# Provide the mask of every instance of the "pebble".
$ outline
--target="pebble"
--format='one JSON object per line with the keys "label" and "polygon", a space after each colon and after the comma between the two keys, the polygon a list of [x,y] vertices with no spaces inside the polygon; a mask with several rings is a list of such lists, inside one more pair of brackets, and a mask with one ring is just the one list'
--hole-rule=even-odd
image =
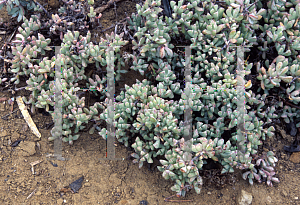
{"label": "pebble", "polygon": [[84,180],[84,177],[83,176],[81,177],[75,181],[70,184],[69,186],[72,190],[73,192],[77,193],[80,188],[81,188],[83,180]]}
{"label": "pebble", "polygon": [[61,198],[57,200],[57,204],[60,205],[63,203],[63,198],[62,200]]}
{"label": "pebble", "polygon": [[30,156],[35,154],[36,153],[35,146],[35,142],[27,141],[24,141],[20,142],[20,143],[18,147],[18,151],[19,150],[18,154],[22,156]]}
{"label": "pebble", "polygon": [[122,205],[128,204],[128,201],[126,200],[120,200],[119,204],[120,203]]}
{"label": "pebble", "polygon": [[267,195],[266,200],[268,204],[272,204],[272,199],[269,195],[268,197]]}
{"label": "pebble", "polygon": [[290,161],[296,164],[300,163],[300,152],[296,152],[292,154],[289,159]]}
{"label": "pebble", "polygon": [[293,199],[298,200],[298,197],[296,197]]}
{"label": "pebble", "polygon": [[237,198],[236,199],[236,203],[239,205],[250,205],[252,203],[253,195],[252,197],[251,193],[249,193],[243,190],[242,189],[240,193],[239,193]]}
{"label": "pebble", "polygon": [[143,200],[139,202],[139,205],[148,205],[148,202],[145,200]]}
{"label": "pebble", "polygon": [[0,137],[3,137],[7,135],[7,131],[5,130],[4,130],[0,132]]}
{"label": "pebble", "polygon": [[212,192],[207,192],[208,195],[212,194],[210,193]]}

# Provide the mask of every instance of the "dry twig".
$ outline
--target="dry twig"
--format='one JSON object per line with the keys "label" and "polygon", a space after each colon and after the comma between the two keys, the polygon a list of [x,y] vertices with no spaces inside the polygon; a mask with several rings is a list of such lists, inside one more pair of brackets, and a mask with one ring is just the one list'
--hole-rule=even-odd
{"label": "dry twig", "polygon": [[278,95],[279,99],[280,99],[286,104],[294,108],[300,109],[300,107],[287,101],[279,96]]}
{"label": "dry twig", "polygon": [[38,160],[30,163],[31,167],[32,174],[34,175],[34,166],[42,162],[44,160]]}
{"label": "dry twig", "polygon": [[32,192],[32,193],[28,195],[27,199],[31,198],[34,194],[36,192],[37,188]]}
{"label": "dry twig", "polygon": [[107,28],[99,32],[101,32],[102,33],[113,28],[117,25],[120,24],[126,20],[128,18],[125,18],[123,19],[115,24],[114,24]]}
{"label": "dry twig", "polygon": [[41,138],[41,135],[35,124],[32,119],[21,97],[19,95],[16,99],[17,102],[20,110],[21,110],[21,112],[25,120],[32,131],[37,137]]}
{"label": "dry twig", "polygon": [[47,11],[37,0],[34,0],[35,3],[41,8],[42,8],[42,9],[46,14],[49,18],[51,17],[49,13]]}

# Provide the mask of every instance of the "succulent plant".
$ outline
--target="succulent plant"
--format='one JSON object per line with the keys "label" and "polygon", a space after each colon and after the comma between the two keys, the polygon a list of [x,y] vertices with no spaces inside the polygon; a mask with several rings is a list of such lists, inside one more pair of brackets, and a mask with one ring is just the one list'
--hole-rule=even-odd
{"label": "succulent plant", "polygon": [[32,73],[37,74],[45,74],[45,69],[48,70],[50,65],[47,67],[41,66],[43,67],[38,67],[41,58],[46,55],[46,51],[53,50],[48,46],[52,40],[46,39],[43,35],[39,34],[36,36],[32,34],[41,28],[41,23],[36,15],[32,15],[29,21],[25,17],[22,27],[18,27],[19,34],[16,35],[16,39],[12,43],[16,46],[12,46],[12,53],[14,57],[10,62],[12,65],[9,70],[12,73],[16,74],[11,80],[12,82],[15,81],[15,84],[19,84],[19,76],[25,75],[28,76]]}
{"label": "succulent plant", "polygon": [[37,5],[36,4],[34,0],[3,0],[1,1],[0,2],[0,10],[5,6],[6,6],[8,14],[12,16],[13,17],[17,17],[17,21],[20,22],[27,13],[26,9],[27,10],[42,11],[42,9]]}
{"label": "succulent plant", "polygon": [[264,178],[269,186],[273,186],[272,182],[274,182],[279,183],[279,179],[275,177],[274,178],[275,172],[275,164],[278,160],[275,156],[274,158],[274,153],[270,151],[266,153],[265,153],[260,157],[254,155],[254,160],[256,160],[256,163],[250,167],[250,171],[243,173],[243,178],[246,180],[248,177],[250,185],[253,185],[253,179],[255,179],[259,182],[261,182]]}
{"label": "succulent plant", "polygon": [[[74,30],[76,27],[78,31],[79,31],[84,34],[89,30],[90,25],[94,26],[95,19],[98,18],[97,19],[101,18],[102,14],[100,13],[96,18],[96,13],[93,6],[94,2],[93,0],[84,1],[84,2],[81,1],[77,2],[74,0],[62,0],[63,4],[58,10],[59,14],[52,15],[52,21],[50,21],[51,27],[50,31],[54,34],[56,35],[60,35],[61,40],[63,39],[63,35],[69,30]],[[90,22],[91,23],[88,23],[87,18],[89,18]]]}
{"label": "succulent plant", "polygon": [[[123,40],[124,34],[107,34],[96,43],[92,42],[88,24],[83,20],[88,16],[92,23],[98,18],[92,6],[93,1],[79,2],[63,0],[64,6],[59,9],[60,14],[54,14],[51,21],[43,26],[50,29],[50,33],[59,35],[62,41],[60,50],[61,60],[61,75],[63,131],[63,140],[72,144],[79,136],[78,132],[83,129],[88,122],[103,120],[116,128],[114,135],[118,141],[135,149],[131,155],[140,168],[146,163],[152,163],[156,157],[162,165],[157,167],[165,179],[172,179],[175,183],[171,189],[179,196],[184,196],[190,188],[200,193],[202,182],[199,172],[210,159],[222,165],[222,173],[233,172],[235,168],[243,171],[243,178],[253,184],[254,179],[259,182],[266,181],[269,186],[280,180],[275,177],[276,156],[273,152],[259,153],[259,147],[267,137],[273,137],[275,129],[273,125],[275,120],[282,119],[287,123],[294,122],[300,127],[300,111],[297,105],[300,100],[300,61],[299,48],[300,38],[299,29],[300,5],[298,1],[271,0],[267,2],[248,0],[227,0],[223,2],[204,0],[170,1],[169,12],[163,13],[160,0],[146,0],[143,5],[137,5],[137,13],[128,18],[129,30],[124,37],[131,36],[131,42]],[[51,109],[54,105],[56,55],[50,47],[50,40],[38,33],[42,25],[37,16],[32,16],[30,20],[25,19],[12,45],[13,58],[8,61],[11,65],[9,72],[12,76],[11,81],[18,85],[20,76],[28,77],[26,89],[31,91],[30,99],[24,99],[27,104],[32,104],[32,112],[37,107],[45,108],[56,118],[56,114]],[[138,81],[131,86],[125,85],[125,89],[116,98],[114,115],[109,105],[112,75],[108,76],[108,71],[115,74],[116,80],[120,79],[126,61],[132,69],[147,77],[142,82]],[[85,98],[79,96],[80,90],[91,91],[102,101],[85,108]],[[96,123],[91,129],[90,134],[96,129],[105,140],[109,131],[105,128],[99,128]],[[89,65],[94,65],[98,74],[85,75]],[[121,48],[130,43],[133,53],[122,53]],[[7,78],[0,78],[0,83],[8,84]],[[250,58],[249,62],[243,59],[244,54]],[[86,88],[78,87],[82,80]],[[56,137],[54,129],[50,141]],[[71,31],[75,26],[80,31]],[[192,133],[186,131],[188,127],[192,129]],[[241,54],[241,46],[245,52]],[[67,12],[67,17],[61,14]],[[2,1],[1,5],[9,1]]]}
{"label": "succulent plant", "polygon": [[[201,147],[203,142],[210,144],[206,157],[219,162],[223,167],[222,173],[235,171],[233,167],[247,171],[243,175],[252,185],[254,177],[260,183],[262,178],[267,178],[267,184],[272,185],[271,181],[280,182],[274,175],[274,167],[277,160],[273,153],[258,155],[258,148],[266,138],[274,135],[275,128],[270,125],[274,119],[283,118],[288,122],[300,116],[299,110],[287,105],[283,106],[283,102],[278,101],[270,106],[268,96],[273,89],[279,90],[280,98],[284,99],[288,98],[296,104],[299,96],[298,55],[298,33],[296,29],[299,25],[297,20],[299,7],[296,2],[281,4],[289,8],[289,14],[282,8],[278,12],[278,2],[270,1],[266,8],[261,2],[232,0],[228,0],[221,4],[217,2],[205,1],[170,1],[172,16],[164,16],[161,7],[161,2],[157,0],[146,0],[143,6],[137,5],[137,14],[132,14],[128,21],[133,37],[132,69],[138,71],[149,80],[126,88],[126,92],[116,98],[120,101],[116,105],[116,138],[127,146],[131,145],[135,150],[132,156],[135,162],[141,167],[144,161],[152,164],[153,150],[165,153],[159,169],[167,179],[170,178],[176,182],[172,190],[177,192],[177,196],[183,196],[187,190],[194,188],[198,194],[202,180],[197,171],[202,168],[202,164],[206,163],[203,150],[201,154],[178,146],[180,140],[184,140],[184,112],[190,108],[192,112],[192,120],[193,132],[191,142],[191,147]],[[152,96],[153,101],[160,99],[168,100],[160,102],[173,102],[168,105],[174,107],[169,115],[178,121],[177,129],[181,132],[173,138],[173,146],[169,138],[161,140],[154,128],[154,110],[149,109],[145,112],[142,106],[149,106],[148,96]],[[251,90],[255,81],[247,80],[243,86],[247,89],[242,92],[243,97],[237,90],[241,76],[237,72],[237,46],[244,46],[245,52],[249,52],[252,46],[263,54],[256,64],[257,78],[260,86],[257,91]],[[253,64],[244,62],[244,73],[246,79],[250,77]],[[182,167],[190,163],[188,170],[180,170],[175,164],[182,159]],[[185,76],[184,69],[188,66],[185,62],[191,62],[191,75]],[[278,55],[269,63],[271,49],[277,49]],[[167,143],[164,151],[156,150],[163,143]],[[231,133],[230,139],[224,140],[225,131]],[[201,164],[197,167],[190,160],[195,158]],[[239,103],[241,96],[245,101],[244,109]],[[184,85],[184,79],[190,79],[190,86]],[[262,28],[260,21],[271,22]],[[104,127],[99,134],[105,137],[106,131]],[[106,120],[107,110],[99,118]],[[186,49],[190,49],[191,56],[185,56]],[[184,159],[182,154],[186,152],[189,157]],[[285,45],[289,45],[290,51],[286,51]],[[262,62],[268,69],[261,67]],[[184,173],[192,170],[190,175]],[[287,88],[281,87],[284,82]],[[268,46],[272,43],[276,44],[272,47]],[[239,110],[243,109],[242,117]],[[185,47],[185,52],[182,47],[183,43]],[[284,109],[277,111],[280,107]],[[261,34],[256,35],[256,31]]]}
{"label": "succulent plant", "polygon": [[[98,113],[98,109],[104,109],[103,103],[98,102],[88,108],[85,105],[85,98],[79,96],[82,90],[94,92],[97,96],[99,93],[102,100],[106,94],[106,82],[107,80],[105,76],[108,56],[107,46],[111,46],[115,48],[112,53],[113,65],[117,65],[114,71],[118,80],[120,78],[120,74],[126,72],[120,68],[124,65],[124,58],[120,54],[120,47],[126,45],[127,42],[122,39],[123,34],[119,35],[116,34],[106,35],[106,39],[102,39],[97,46],[90,42],[91,34],[88,32],[85,38],[78,31],[72,32],[68,30],[64,37],[59,51],[61,56],[61,71],[62,107],[63,126],[62,127],[63,140],[72,144],[79,136],[78,132],[85,128],[85,124],[95,120],[99,120]],[[34,114],[36,107],[44,108],[54,117],[59,114],[52,111],[55,104],[55,68],[57,61],[52,48],[49,45],[51,41],[38,32],[42,25],[48,27],[52,24],[45,24],[40,22],[38,16],[34,15],[29,20],[25,18],[21,28],[12,43],[12,51],[13,59],[6,61],[12,64],[8,71],[13,76],[9,81],[19,85],[20,80],[20,76],[28,77],[26,89],[31,91],[29,99],[23,98],[26,104],[31,104],[31,110]],[[85,70],[88,64],[92,64],[104,74],[100,77],[96,74],[88,78],[85,74]],[[79,88],[79,81],[84,81],[87,87],[83,88]],[[56,130],[52,131],[53,136],[48,139],[53,140],[56,136],[55,134]],[[1,83],[7,81],[7,79],[1,79]]]}

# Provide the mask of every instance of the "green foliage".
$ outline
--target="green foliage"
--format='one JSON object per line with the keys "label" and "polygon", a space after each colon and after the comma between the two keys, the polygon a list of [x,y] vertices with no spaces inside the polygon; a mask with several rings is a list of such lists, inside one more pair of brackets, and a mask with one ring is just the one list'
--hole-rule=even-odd
{"label": "green foliage", "polygon": [[[101,39],[98,45],[94,45],[90,40],[92,35],[88,32],[85,38],[76,31],[74,32],[68,31],[64,36],[60,51],[61,55],[60,57],[61,74],[60,87],[62,91],[62,110],[63,122],[62,133],[64,137],[63,140],[71,144],[80,136],[78,132],[83,129],[89,121],[99,120],[98,113],[98,109],[104,109],[103,105],[98,102],[88,108],[85,107],[85,97],[80,97],[81,90],[92,91],[102,99],[104,98],[106,91],[105,85],[106,81],[106,77],[100,78],[97,74],[90,78],[85,75],[85,71],[88,65],[92,65],[99,69],[107,68],[107,46],[112,46],[116,48],[113,53],[113,63],[116,68],[114,71],[118,80],[120,78],[120,74],[126,72],[120,68],[125,65],[123,57],[120,54],[120,48],[128,43],[122,39],[123,34],[119,35],[113,33],[110,35],[106,35],[106,39]],[[27,83],[26,90],[32,91],[29,99],[24,98],[25,104],[31,104],[31,110],[34,114],[36,107],[45,108],[53,117],[57,114],[50,109],[54,107],[55,101],[55,76],[56,78],[55,69],[57,60],[50,46],[51,40],[46,38],[41,34],[37,32],[41,27],[41,23],[37,16],[32,15],[30,20],[24,18],[24,22],[20,28],[18,33],[12,43],[12,48],[13,59],[9,60],[11,66],[8,71],[14,76],[9,81],[19,85],[21,76],[25,76],[30,78],[25,82]],[[79,88],[79,81],[85,81],[86,88]],[[48,139],[52,140],[56,137],[53,136]]]}
{"label": "green foliage", "polygon": [[[281,118],[287,123],[294,122],[300,127],[300,110],[294,105],[300,102],[300,83],[299,52],[300,35],[299,31],[300,5],[296,0],[291,2],[272,0],[266,3],[252,0],[227,0],[223,3],[205,0],[170,1],[171,17],[164,16],[160,0],[146,0],[143,6],[137,5],[137,13],[127,19],[130,31],[124,31],[131,35],[133,53],[121,53],[121,48],[130,42],[123,40],[124,34],[106,34],[105,39],[101,38],[98,44],[91,42],[91,33],[80,35],[79,31],[73,31],[73,21],[64,21],[62,13],[67,13],[76,17],[82,7],[93,21],[100,18],[95,16],[91,1],[84,5],[64,0],[64,6],[59,9],[60,15],[56,14],[46,27],[50,27],[50,32],[61,36],[61,84],[62,94],[63,140],[71,144],[79,137],[79,133],[89,121],[103,120],[116,128],[114,135],[118,141],[133,148],[133,162],[142,167],[144,162],[152,163],[157,157],[162,165],[157,167],[165,179],[172,179],[175,183],[171,189],[179,196],[184,196],[188,190],[193,189],[200,194],[202,182],[199,172],[210,159],[222,165],[222,173],[233,172],[235,168],[244,171],[243,178],[253,184],[254,179],[261,183],[265,179],[268,185],[280,180],[274,176],[277,159],[273,152],[259,154],[258,149],[265,139],[273,136],[275,130],[272,123]],[[42,25],[36,15],[29,20],[25,19],[12,45],[13,57],[9,71],[13,76],[10,81],[19,84],[21,75],[28,77],[26,89],[31,91],[30,99],[24,99],[27,104],[32,104],[32,112],[37,107],[45,108],[54,118],[56,114],[50,108],[54,106],[56,56],[50,47],[50,40],[37,32]],[[142,82],[138,81],[131,86],[125,85],[125,90],[116,96],[115,113],[106,108],[108,103],[106,83],[108,77],[96,75],[87,76],[86,72],[90,66],[102,74],[102,68],[112,72],[111,63],[115,66],[114,72],[116,80],[120,80],[126,62],[130,62],[131,69],[137,71],[146,77]],[[80,96],[80,82],[86,85],[85,89],[93,92],[106,101],[97,103],[85,108],[85,98]],[[93,125],[90,134],[96,129],[105,140],[109,131]],[[77,25],[82,32],[88,29],[88,24],[78,20]],[[251,64],[244,60],[242,46],[246,57],[251,55]],[[54,140],[56,130],[52,130],[53,135],[49,140]],[[107,46],[113,47],[114,51],[108,52]],[[1,84],[8,79],[0,79]],[[100,115],[99,108],[104,110]],[[189,51],[191,56],[185,56]]]}
{"label": "green foliage", "polygon": [[0,3],[0,10],[6,5],[7,10],[8,14],[12,16],[13,17],[17,17],[17,21],[20,22],[23,18],[27,12],[25,11],[28,10],[41,11],[41,9],[35,4],[34,0],[2,0]]}
{"label": "green foliage", "polygon": [[[272,152],[258,156],[258,147],[266,138],[274,135],[273,119],[283,118],[287,122],[294,121],[299,122],[300,110],[283,104],[280,99],[288,99],[295,104],[299,103],[300,80],[299,75],[299,22],[299,4],[270,1],[265,9],[261,2],[227,0],[225,5],[208,1],[169,1],[173,12],[171,17],[162,16],[161,0],[146,0],[143,6],[137,5],[137,13],[128,19],[129,27],[133,33],[132,69],[146,76],[149,81],[138,82],[131,87],[126,86],[126,92],[117,97],[115,125],[116,129],[116,138],[127,146],[132,142],[134,162],[142,166],[144,161],[152,164],[154,156],[163,155],[159,169],[165,178],[176,182],[172,189],[179,196],[184,196],[187,190],[193,188],[199,193],[203,182],[198,172],[209,157],[223,166],[222,172],[234,172],[234,167],[246,171],[242,177],[252,184],[254,179],[261,182],[264,177],[271,187],[273,182],[280,182],[275,176],[274,167],[277,160]],[[238,66],[236,62],[240,61],[238,46],[244,46],[246,53],[253,47],[262,53],[261,58],[256,65],[258,85],[258,90],[249,90],[253,85],[253,80],[246,81],[236,71]],[[187,109],[191,109],[192,140],[184,141],[186,121],[184,116]],[[279,92],[280,100],[270,106],[269,93]],[[244,63],[243,75],[250,77],[253,64]],[[183,54],[182,45],[191,47],[190,61]],[[167,109],[160,112],[152,106],[158,102]],[[183,69],[187,67],[186,62],[191,62],[190,73],[184,73]],[[108,122],[107,109],[99,117]],[[230,140],[224,141],[225,132],[229,132],[231,136]],[[166,126],[162,118],[168,122],[177,122],[171,126]],[[104,127],[99,134],[106,138],[106,131]],[[241,97],[245,107],[241,117]],[[269,54],[277,50],[278,55],[274,57]],[[183,88],[183,79],[188,80],[191,84],[186,83]]]}

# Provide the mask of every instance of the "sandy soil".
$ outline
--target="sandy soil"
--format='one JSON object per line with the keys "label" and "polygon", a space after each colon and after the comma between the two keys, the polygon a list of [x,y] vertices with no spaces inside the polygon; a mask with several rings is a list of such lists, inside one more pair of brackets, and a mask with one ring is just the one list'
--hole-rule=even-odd
{"label": "sandy soil", "polygon": [[[80,138],[70,147],[66,142],[63,147],[63,156],[68,160],[64,161],[51,161],[45,156],[53,151],[53,142],[46,141],[51,132],[45,128],[46,124],[51,122],[51,117],[38,113],[31,116],[42,134],[41,140],[32,134],[30,130],[26,130],[25,121],[18,111],[4,119],[0,119],[0,204],[18,205],[41,204],[62,204],[75,205],[96,204],[107,205],[111,204],[130,205],[146,204],[150,205],[165,204],[179,204],[174,202],[165,202],[164,199],[174,194],[170,189],[174,182],[165,180],[157,170],[151,171],[145,165],[140,169],[127,158],[131,152],[122,145],[117,143],[116,156],[125,160],[110,161],[101,159],[105,156],[105,142],[98,134],[90,135],[84,131]],[[232,175],[221,175],[214,171],[207,172],[204,177],[205,181],[201,194],[197,195],[194,191],[189,192],[184,199],[172,198],[170,200],[191,200],[191,202],[180,202],[180,204],[195,205],[226,204],[230,205],[236,204],[236,199],[243,189],[253,196],[252,205],[275,204],[300,204],[300,164],[300,154],[295,152],[292,156],[283,150],[283,145],[290,145],[295,139],[285,133],[285,126],[280,126],[274,137],[265,141],[262,149],[274,151],[279,160],[276,170],[280,183],[270,187],[265,184],[256,183],[252,186],[242,179],[239,172]],[[106,28],[116,21],[121,19],[135,11],[135,2],[123,1],[117,4],[117,18],[113,7],[106,10],[101,19],[102,25]],[[123,76],[117,89],[124,87],[125,83],[129,85],[135,83],[135,79],[142,79],[137,73],[131,71]],[[77,193],[72,193],[63,188],[84,175],[84,180],[82,186]],[[7,115],[12,107],[5,101],[0,103],[0,117]],[[28,96],[28,92],[20,91],[13,95],[8,92],[0,92],[0,97]],[[30,163],[39,160],[43,161],[34,166],[34,175],[32,172]],[[5,22],[9,20],[3,8],[0,14]],[[12,147],[15,141],[22,140],[17,146]],[[228,183],[221,183],[228,178],[233,179]],[[12,110],[17,110],[17,104],[15,103]],[[100,1],[95,1],[96,5],[100,5]],[[106,31],[110,33],[114,29]],[[61,192],[62,188],[66,192]]]}

